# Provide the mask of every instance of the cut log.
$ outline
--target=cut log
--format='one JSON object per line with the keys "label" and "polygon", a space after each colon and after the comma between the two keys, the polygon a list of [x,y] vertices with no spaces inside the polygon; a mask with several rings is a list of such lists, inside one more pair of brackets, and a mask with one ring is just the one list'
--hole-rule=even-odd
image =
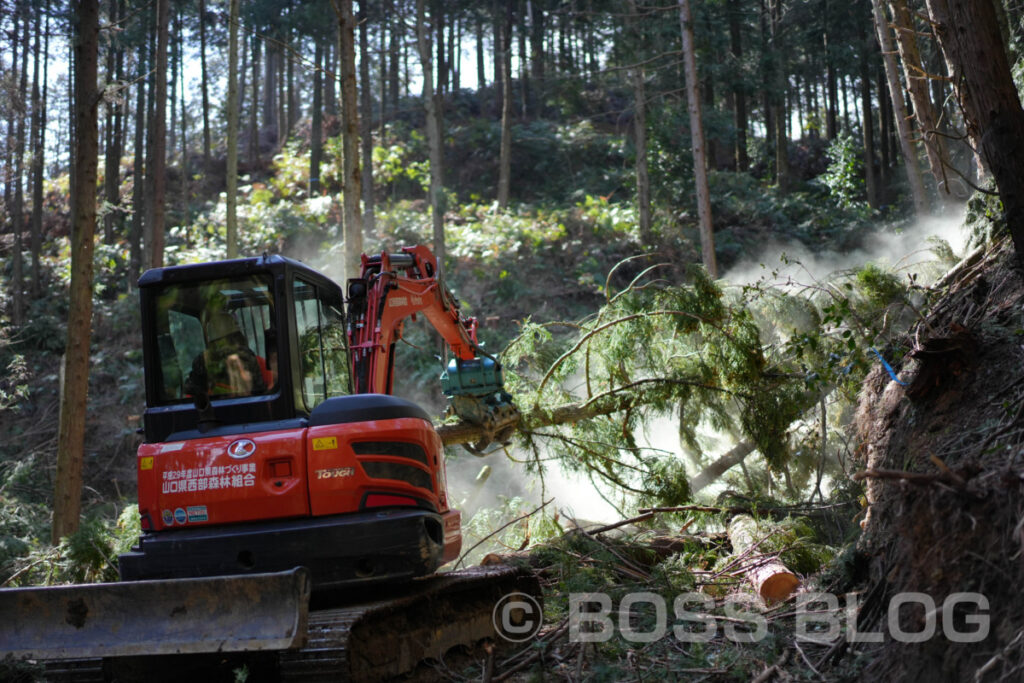
{"label": "cut log", "polygon": [[[765,602],[769,605],[786,599],[799,587],[800,581],[778,558],[765,557],[762,561],[756,561],[746,572],[746,578]],[[741,555],[754,552],[755,543],[759,542],[756,521],[748,515],[737,515],[729,522],[728,533],[735,555]]]}

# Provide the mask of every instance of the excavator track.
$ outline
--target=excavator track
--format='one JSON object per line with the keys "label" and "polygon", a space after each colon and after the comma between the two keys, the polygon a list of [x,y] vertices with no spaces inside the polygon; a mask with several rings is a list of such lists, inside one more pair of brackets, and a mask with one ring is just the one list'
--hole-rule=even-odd
{"label": "excavator track", "polygon": [[[328,606],[316,606],[309,613],[305,645],[296,649],[273,651],[68,660],[47,663],[46,680],[97,683],[101,681],[145,680],[149,683],[180,681],[186,677],[233,681],[237,670],[245,666],[249,681],[316,682],[350,681],[359,683],[390,680],[415,669],[422,661],[441,660],[448,651],[457,646],[471,646],[487,638],[495,638],[494,611],[502,596],[518,592],[540,599],[540,587],[536,576],[530,570],[497,565],[432,575],[389,590],[368,601],[346,604],[338,597],[327,596]],[[316,601],[324,600],[325,596],[313,596]]]}

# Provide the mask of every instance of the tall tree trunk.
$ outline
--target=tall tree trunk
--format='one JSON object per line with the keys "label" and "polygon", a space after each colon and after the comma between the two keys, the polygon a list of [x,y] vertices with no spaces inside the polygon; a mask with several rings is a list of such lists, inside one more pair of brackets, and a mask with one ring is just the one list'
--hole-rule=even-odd
{"label": "tall tree trunk", "polygon": [[169,55],[170,77],[168,83],[168,101],[170,105],[170,120],[167,126],[167,145],[172,157],[177,146],[177,99],[175,95],[177,86],[178,72],[178,50],[181,44],[181,37],[178,25],[177,12],[174,12],[174,19],[169,21],[169,31],[174,30],[175,40],[169,40]]}
{"label": "tall tree trunk", "polygon": [[451,92],[457,94],[460,89],[460,63],[461,35],[462,25],[458,14],[453,14],[449,29],[448,50],[448,61],[450,70]]}
{"label": "tall tree trunk", "polygon": [[[333,61],[335,53],[332,47],[332,42],[328,40],[322,43],[324,51],[323,66],[325,76],[324,85],[324,114],[328,116],[334,116],[337,112],[335,85],[335,80],[334,76],[336,72]],[[381,71],[382,84],[384,83],[386,64],[384,60],[384,50],[382,41],[380,57],[382,64],[382,73]],[[382,86],[382,111],[384,105],[383,90]]]}
{"label": "tall tree trunk", "polygon": [[389,110],[390,104],[388,100],[388,53],[386,49],[386,44],[388,24],[385,16],[382,16],[380,24],[380,41],[378,54],[380,62],[379,77],[380,97],[379,122],[380,126],[379,131],[380,138],[383,142],[386,138],[386,133],[387,113]]}
{"label": "tall tree trunk", "polygon": [[436,38],[436,73],[437,77],[435,93],[445,93],[448,88],[448,66],[445,53],[445,20],[443,0],[432,0],[431,7],[432,24]]}
{"label": "tall tree trunk", "polygon": [[969,136],[980,141],[980,151],[995,180],[1004,209],[1005,218],[1019,261],[1024,265],[1024,112],[1016,89],[1003,43],[995,9],[991,0],[927,0],[927,6],[939,43],[949,65],[957,97],[964,114]]}
{"label": "tall tree trunk", "polygon": [[[775,134],[776,128],[774,115],[772,87],[774,82],[773,71],[773,61],[771,57],[771,45],[768,15],[769,10],[765,0],[759,0],[759,16],[761,53],[763,57],[762,61],[762,89],[760,94],[765,127],[765,143],[766,157],[774,157]],[[770,164],[768,173],[774,180],[775,174],[775,164]]]}
{"label": "tall tree trunk", "polygon": [[491,6],[492,12],[493,36],[493,59],[495,74],[494,80],[495,86],[495,116],[500,117],[504,110],[504,84],[503,80],[505,71],[504,61],[506,54],[509,50],[505,43],[503,32],[504,15],[501,2],[493,2]]}
{"label": "tall tree trunk", "polygon": [[712,278],[718,278],[717,264],[714,246],[714,240],[708,180],[698,76],[697,71],[690,0],[680,0],[679,6],[686,88],[694,165],[698,219],[701,238],[702,256],[705,267]]}
{"label": "tall tree trunk", "polygon": [[[733,89],[735,142],[734,156],[737,171],[744,172],[749,168],[749,159],[747,147],[747,133],[748,127],[746,93],[745,85],[740,77],[742,73],[736,73],[734,77]],[[729,9],[730,51],[736,69],[742,69],[743,52],[741,24],[742,12],[739,0],[730,0]]]}
{"label": "tall tree trunk", "polygon": [[346,277],[355,277],[359,271],[363,246],[363,230],[360,206],[361,186],[359,155],[359,131],[358,98],[355,57],[355,24],[351,0],[332,0],[338,15],[341,48],[340,53],[341,91],[343,126],[343,162],[344,166],[343,193],[345,260]]}
{"label": "tall tree trunk", "polygon": [[276,113],[277,129],[277,149],[283,149],[287,142],[290,134],[290,125],[288,111],[287,71],[286,56],[283,47],[279,46],[276,48],[277,66],[278,72],[276,76],[277,89],[276,98],[277,109]]}
{"label": "tall tree trunk", "polygon": [[874,41],[869,42],[865,33],[864,26],[861,22],[857,22],[857,35],[861,50],[860,69],[863,151],[863,158],[865,170],[866,192],[868,205],[872,208],[878,208],[878,187],[875,169],[875,150],[869,57]]}
{"label": "tall tree trunk", "polygon": [[478,84],[478,92],[482,92],[486,85],[484,36],[483,18],[482,12],[478,10],[476,16],[476,56]]}
{"label": "tall tree trunk", "polygon": [[76,30],[74,51],[75,151],[74,160],[75,194],[72,198],[73,213],[68,326],[61,397],[51,538],[54,544],[78,529],[81,506],[82,475],[89,372],[89,351],[91,336],[92,292],[94,238],[96,223],[96,193],[98,150],[98,52],[99,4],[97,0],[81,0],[74,3]]}
{"label": "tall tree trunk", "polygon": [[203,130],[203,149],[204,171],[209,173],[212,153],[211,131],[209,117],[208,72],[206,54],[206,0],[199,0],[199,10],[200,16],[199,23],[200,45],[201,88],[202,104]]}
{"label": "tall tree trunk", "polygon": [[496,21],[496,53],[501,52],[501,89],[502,97],[500,150],[499,155],[499,174],[497,192],[497,201],[500,208],[505,210],[509,201],[511,178],[512,99],[511,48],[511,10],[506,12],[503,19],[498,19],[502,11],[501,3],[494,3]]}
{"label": "tall tree trunk", "polygon": [[[520,118],[526,118],[528,111],[528,104],[530,100],[530,81],[527,61],[526,38],[527,33],[524,14],[519,9],[525,3],[521,1],[516,4],[518,15],[518,29],[516,33],[518,40],[518,54],[520,89]],[[509,28],[510,36],[515,24],[512,21],[512,7],[510,3],[508,12],[509,16]]]}
{"label": "tall tree trunk", "polygon": [[[107,244],[113,244],[115,238],[113,229],[114,213],[111,209],[114,205],[111,195],[111,186],[117,183],[117,163],[112,154],[113,142],[115,130],[114,119],[116,107],[113,102],[107,102],[105,109],[105,118],[103,127],[104,147],[104,185],[107,204],[103,213],[103,241]],[[116,83],[115,66],[115,53],[120,51],[114,49],[111,43],[106,51],[104,70],[108,87],[112,87]],[[109,21],[112,26],[117,26],[116,4],[111,2],[109,6]]]}
{"label": "tall tree trunk", "polygon": [[531,0],[527,0],[530,17],[530,64],[533,87],[530,110],[534,116],[540,116],[540,103],[544,95],[545,85],[545,62],[544,39],[546,23],[546,16],[543,8],[534,4]]}
{"label": "tall tree trunk", "polygon": [[[120,161],[123,143],[122,130],[123,107],[120,102],[110,102],[108,108],[106,139],[104,183],[107,208],[104,218],[104,241],[110,244],[114,244],[123,221],[120,204]],[[111,45],[107,61],[108,81],[120,88],[123,78],[123,64],[124,50]],[[119,1],[110,3],[109,18],[111,25],[117,25],[120,20],[123,2]]]}
{"label": "tall tree trunk", "polygon": [[17,101],[18,117],[15,135],[15,187],[12,211],[14,234],[14,248],[12,256],[12,310],[11,322],[15,325],[20,325],[24,318],[24,275],[23,256],[24,248],[23,237],[25,225],[24,196],[24,165],[28,87],[27,83],[28,67],[28,53],[31,24],[28,17],[27,4],[17,10],[22,15],[21,28],[22,33],[19,39],[16,21],[13,42],[21,40],[20,63],[17,67],[18,79]]}
{"label": "tall tree trunk", "polygon": [[[179,62],[179,73],[183,75],[180,80],[180,90],[179,94],[181,111],[180,122],[181,128],[180,132],[181,144],[180,151],[181,155],[180,166],[181,181],[180,186],[180,210],[182,224],[190,224],[189,205],[189,189],[190,167],[188,156],[188,120],[186,100],[184,49],[179,47],[178,52]],[[179,27],[179,36],[181,31]]]}
{"label": "tall tree trunk", "polygon": [[837,127],[838,103],[836,79],[833,52],[830,41],[830,30],[829,21],[831,17],[829,10],[829,0],[823,0],[824,7],[822,14],[824,25],[823,42],[826,64],[826,136],[829,141],[834,140],[838,133]]}
{"label": "tall tree trunk", "polygon": [[258,169],[260,165],[260,131],[259,124],[260,80],[258,76],[260,65],[261,50],[262,40],[257,36],[253,36],[252,47],[253,56],[251,69],[252,91],[249,125],[249,147],[248,160],[250,168],[254,170]]}
{"label": "tall tree trunk", "polygon": [[890,141],[892,134],[892,113],[891,102],[885,80],[884,67],[879,65],[876,70],[876,89],[879,101],[879,139],[880,165],[879,186],[883,189],[889,186],[889,173],[893,162]]}
{"label": "tall tree trunk", "polygon": [[147,117],[147,99],[146,89],[149,51],[145,43],[138,47],[138,60],[136,78],[136,104],[134,122],[133,169],[132,173],[133,183],[130,249],[131,273],[130,281],[134,282],[142,268],[142,244],[144,229],[145,178],[146,174],[144,137]]}
{"label": "tall tree trunk", "polygon": [[272,136],[270,143],[271,147],[276,147],[279,140],[279,123],[277,101],[277,81],[276,76],[278,68],[279,50],[268,43],[265,50],[263,88],[263,98],[261,136],[263,129],[267,131],[268,136]]}
{"label": "tall tree trunk", "polygon": [[900,56],[904,69],[905,85],[910,97],[923,141],[931,173],[933,177],[940,201],[949,193],[946,171],[949,161],[944,138],[937,134],[937,119],[929,93],[928,81],[924,71],[915,33],[914,17],[907,5],[906,0],[889,0],[888,4],[892,13],[893,25]]}
{"label": "tall tree trunk", "polygon": [[[639,220],[639,230],[641,242],[649,245],[652,240],[652,225],[650,187],[647,156],[645,70],[640,64],[631,69],[631,79],[633,84],[634,110],[633,122],[635,150],[636,197]],[[638,28],[638,16],[636,0],[629,0],[628,5],[630,18],[627,23],[638,42],[642,44],[642,36]]]}
{"label": "tall tree trunk", "polygon": [[323,147],[322,104],[322,77],[321,72],[324,55],[322,42],[319,38],[315,38],[315,47],[313,77],[313,99],[311,117],[309,182],[308,193],[311,198],[319,195],[321,191],[320,168]]}
{"label": "tall tree trunk", "polygon": [[440,117],[433,87],[432,47],[430,43],[430,33],[426,21],[424,5],[425,0],[416,0],[416,28],[417,44],[423,77],[423,85],[422,98],[426,112],[426,124],[430,164],[430,202],[432,214],[433,236],[433,250],[437,260],[439,270],[443,273],[446,254],[444,227],[445,200],[443,188],[443,168],[442,143],[440,135]]}
{"label": "tall tree trunk", "polygon": [[908,116],[902,88],[899,83],[898,71],[894,55],[895,49],[886,19],[881,4],[881,0],[872,0],[875,28],[883,58],[883,62],[899,138],[905,169],[910,187],[916,213],[921,216],[928,212],[929,205],[909,128]]}
{"label": "tall tree trunk", "polygon": [[[34,51],[33,102],[32,133],[32,194],[31,238],[32,272],[31,290],[33,298],[39,298],[41,291],[41,267],[43,188],[44,178],[46,114],[48,61],[44,56],[48,54],[49,40],[49,14],[41,12],[37,14],[37,32]],[[43,61],[42,94],[40,94],[39,71],[39,62]],[[45,27],[40,31],[40,24],[43,14],[46,14]],[[40,32],[45,34],[42,51],[40,51]]]}
{"label": "tall tree trunk", "polygon": [[226,144],[227,148],[226,191],[226,250],[227,258],[231,259],[239,257],[238,235],[236,209],[237,195],[238,145],[238,46],[239,0],[229,0],[228,82],[227,101],[227,129]]}
{"label": "tall tree trunk", "polygon": [[[286,63],[286,97],[284,101],[286,106],[287,124],[286,133],[283,140],[287,140],[293,130],[295,125],[299,118],[299,110],[296,93],[294,73],[294,60],[291,55],[283,51]],[[294,38],[294,34],[289,31],[289,45]]]}
{"label": "tall tree trunk", "polygon": [[[400,92],[400,67],[401,63],[400,38],[400,33],[404,20],[403,3],[399,2],[395,13],[395,17],[391,24],[389,48],[389,60],[391,67],[389,78],[389,97],[392,107],[389,118],[393,119],[397,115]],[[394,0],[389,0],[389,3],[394,3]]]}
{"label": "tall tree trunk", "polygon": [[156,47],[154,71],[155,80],[153,97],[154,103],[153,115],[150,127],[150,162],[148,166],[149,201],[147,205],[147,221],[145,226],[143,264],[145,268],[163,267],[166,178],[166,131],[167,73],[169,0],[157,0]]}
{"label": "tall tree trunk", "polygon": [[785,101],[787,91],[786,82],[785,52],[782,40],[780,24],[781,20],[781,0],[769,0],[769,22],[771,39],[773,88],[772,97],[773,118],[777,126],[775,136],[776,183],[780,191],[784,193],[790,189],[790,166],[788,154],[788,142],[787,125],[788,119]]}
{"label": "tall tree trunk", "polygon": [[374,189],[373,178],[373,147],[372,90],[373,84],[370,77],[371,52],[368,35],[368,21],[365,2],[361,2],[359,16],[360,55],[359,72],[361,103],[361,134],[362,170],[361,183],[363,207],[363,221],[366,234],[371,237],[376,234]]}

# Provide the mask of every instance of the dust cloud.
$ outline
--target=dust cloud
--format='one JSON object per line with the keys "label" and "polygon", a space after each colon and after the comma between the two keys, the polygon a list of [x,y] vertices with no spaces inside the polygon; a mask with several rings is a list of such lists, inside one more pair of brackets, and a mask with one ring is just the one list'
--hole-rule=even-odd
{"label": "dust cloud", "polygon": [[[813,253],[801,244],[777,242],[768,244],[756,255],[742,260],[726,272],[722,278],[727,284],[739,285],[752,284],[776,271],[777,276],[769,278],[769,283],[784,285],[789,279],[802,284],[825,280],[833,273],[863,266],[868,263],[887,265],[908,273],[919,272],[916,268],[936,259],[931,250],[933,237],[945,241],[959,257],[963,255],[969,236],[963,225],[965,209],[956,208],[943,215],[922,218],[903,229],[878,229],[863,237],[861,247],[850,252],[826,251]],[[928,275],[926,267],[922,276]]]}

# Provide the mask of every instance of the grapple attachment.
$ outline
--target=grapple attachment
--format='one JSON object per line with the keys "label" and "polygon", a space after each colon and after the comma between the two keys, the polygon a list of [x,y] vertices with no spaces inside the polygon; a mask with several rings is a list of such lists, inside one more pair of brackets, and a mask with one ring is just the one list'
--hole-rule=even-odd
{"label": "grapple attachment", "polygon": [[441,378],[442,390],[449,400],[449,412],[465,421],[482,428],[484,436],[473,445],[466,445],[467,449],[478,455],[490,442],[507,443],[521,415],[513,403],[511,395],[504,390],[501,365],[489,357],[478,357],[469,361],[452,358]]}

